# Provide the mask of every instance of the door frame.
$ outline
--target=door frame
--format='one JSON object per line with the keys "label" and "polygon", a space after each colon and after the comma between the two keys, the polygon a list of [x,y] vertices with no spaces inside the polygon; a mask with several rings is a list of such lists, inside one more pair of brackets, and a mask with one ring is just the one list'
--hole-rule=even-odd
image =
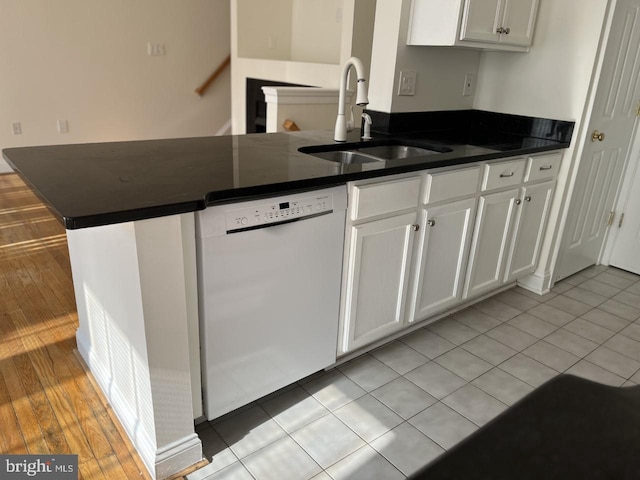
{"label": "door frame", "polygon": [[623,168],[623,177],[618,189],[614,210],[616,213],[613,224],[606,234],[605,242],[601,251],[599,259],[600,263],[604,265],[609,265],[615,243],[618,235],[619,229],[617,225],[620,219],[620,215],[624,210],[628,202],[634,180],[636,176],[640,175],[640,123],[637,116],[630,149]]}
{"label": "door frame", "polygon": [[[565,230],[567,226],[571,204],[579,171],[590,137],[590,123],[597,93],[601,78],[604,61],[604,57],[610,38],[613,20],[618,0],[608,0],[592,76],[584,109],[575,139],[575,150],[571,158],[572,162],[569,168],[565,190],[561,203],[559,220],[555,232],[556,237],[547,266],[548,278],[542,279],[542,284],[536,289],[543,293],[548,291],[560,279],[556,278],[557,270],[566,241]],[[638,139],[638,121],[636,121],[630,147],[624,160],[623,173],[628,167],[629,159],[636,147],[640,148],[640,144],[635,144]],[[596,263],[602,263],[604,251],[608,241],[611,228],[605,234],[604,242]],[[622,178],[616,189],[614,204],[616,208],[621,196],[621,188],[623,181]]]}

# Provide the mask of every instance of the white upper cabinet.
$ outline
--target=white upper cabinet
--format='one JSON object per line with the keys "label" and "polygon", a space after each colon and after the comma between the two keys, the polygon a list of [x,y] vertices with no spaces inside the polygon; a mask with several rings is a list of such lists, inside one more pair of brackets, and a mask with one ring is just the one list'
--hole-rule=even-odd
{"label": "white upper cabinet", "polygon": [[464,3],[463,17],[461,25],[460,40],[497,43],[499,42],[501,33],[497,33],[502,24],[502,12],[503,0],[469,0]]}
{"label": "white upper cabinet", "polygon": [[499,41],[503,44],[519,46],[530,46],[532,42],[536,16],[537,14],[538,0],[505,0],[502,19],[502,33]]}
{"label": "white upper cabinet", "polygon": [[532,41],[538,4],[538,0],[413,0],[412,4],[407,41],[407,45],[462,46],[496,50],[527,51]]}

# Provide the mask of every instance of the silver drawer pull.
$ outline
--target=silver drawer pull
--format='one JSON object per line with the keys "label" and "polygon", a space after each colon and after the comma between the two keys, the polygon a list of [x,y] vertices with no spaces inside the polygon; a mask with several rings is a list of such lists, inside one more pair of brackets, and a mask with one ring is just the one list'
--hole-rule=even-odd
{"label": "silver drawer pull", "polygon": [[530,196],[526,196],[524,197],[525,201],[530,202],[532,199],[532,197]]}
{"label": "silver drawer pull", "polygon": [[514,174],[514,172],[512,172],[508,174],[500,174],[500,178],[512,177]]}
{"label": "silver drawer pull", "polygon": [[549,166],[543,166],[539,167],[539,170],[542,171],[546,170],[550,170],[554,167],[551,165],[547,165]]}
{"label": "silver drawer pull", "polygon": [[419,224],[414,224],[412,225],[411,226],[412,230],[415,231],[419,231],[420,227]]}
{"label": "silver drawer pull", "polygon": [[515,203],[516,205],[520,205],[521,203],[521,199],[515,199]]}
{"label": "silver drawer pull", "polygon": [[435,226],[435,222],[436,223],[434,219],[430,219],[427,221],[427,225],[429,225],[431,227]]}

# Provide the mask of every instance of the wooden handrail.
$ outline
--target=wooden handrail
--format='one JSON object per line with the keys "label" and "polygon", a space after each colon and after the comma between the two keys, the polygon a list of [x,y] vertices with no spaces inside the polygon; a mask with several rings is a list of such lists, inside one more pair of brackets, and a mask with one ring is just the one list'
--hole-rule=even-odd
{"label": "wooden handrail", "polygon": [[287,131],[300,131],[300,129],[295,122],[289,119],[286,119],[283,124],[283,128]]}
{"label": "wooden handrail", "polygon": [[231,62],[231,55],[228,55],[225,59],[200,87],[199,87],[194,91],[200,96],[202,96],[213,82]]}

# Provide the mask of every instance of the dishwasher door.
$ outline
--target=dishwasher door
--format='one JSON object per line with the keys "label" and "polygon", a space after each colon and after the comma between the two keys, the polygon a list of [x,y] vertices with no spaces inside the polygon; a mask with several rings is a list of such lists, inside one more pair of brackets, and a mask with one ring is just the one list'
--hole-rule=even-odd
{"label": "dishwasher door", "polygon": [[[346,186],[336,188],[209,208],[197,214],[200,325],[204,406],[209,421],[328,366],[336,362],[343,246],[346,208]],[[269,225],[263,217],[279,211],[280,215]],[[311,216],[302,217],[295,213],[300,207]]]}

